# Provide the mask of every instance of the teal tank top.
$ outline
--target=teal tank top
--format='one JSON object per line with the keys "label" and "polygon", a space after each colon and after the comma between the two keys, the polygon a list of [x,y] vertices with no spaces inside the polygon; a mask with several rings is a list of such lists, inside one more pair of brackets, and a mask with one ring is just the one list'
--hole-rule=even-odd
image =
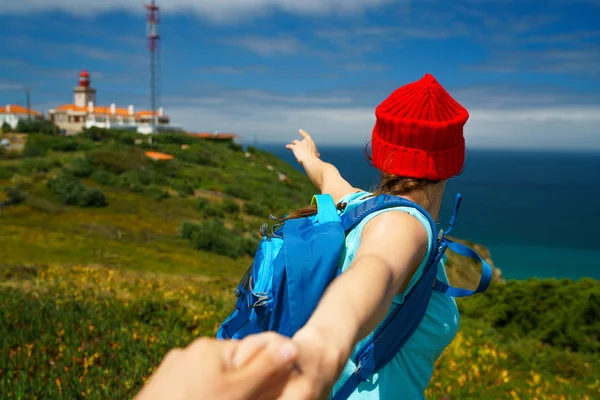
{"label": "teal tank top", "polygon": [[[351,400],[401,400],[424,399],[424,392],[432,376],[435,362],[455,337],[459,327],[459,313],[454,299],[444,294],[434,291],[422,322],[397,355],[387,364],[366,381],[362,382],[349,398]],[[382,210],[369,215],[347,235],[340,265],[342,272],[348,269],[359,246],[362,230],[367,222],[386,210]],[[356,368],[355,356],[361,345],[373,335],[372,331],[368,336],[357,344],[340,377],[333,387],[332,397]],[[345,211],[349,210],[366,200],[370,193],[364,192],[357,192],[345,196],[341,201],[347,203]],[[406,212],[414,216],[426,227],[430,240],[434,234],[431,229],[425,216],[413,208],[398,207],[393,209]],[[429,254],[429,250],[412,277],[405,293],[413,287],[421,275]],[[438,265],[437,278],[447,283],[448,281],[445,269],[446,255]],[[404,294],[397,294],[388,313],[404,301]]]}

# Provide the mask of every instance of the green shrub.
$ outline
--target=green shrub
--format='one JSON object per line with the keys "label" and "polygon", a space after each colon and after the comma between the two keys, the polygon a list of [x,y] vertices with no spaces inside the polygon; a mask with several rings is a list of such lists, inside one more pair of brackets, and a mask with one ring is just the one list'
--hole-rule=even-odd
{"label": "green shrub", "polygon": [[131,170],[133,171],[128,171],[119,175],[117,179],[119,183],[119,185],[132,191],[138,193],[143,191],[145,185],[142,180],[141,174],[138,173],[138,170]]}
{"label": "green shrub", "polygon": [[70,205],[77,205],[81,207],[102,207],[107,205],[106,199],[104,194],[100,189],[94,188],[87,188],[76,179],[70,176],[62,175],[48,180],[47,186],[59,196],[63,204]]}
{"label": "green shrub", "polygon": [[194,195],[195,189],[195,188],[186,181],[182,180],[173,180],[171,183],[171,187],[176,191],[177,191],[180,197],[187,197],[193,195]]}
{"label": "green shrub", "polygon": [[35,182],[34,178],[30,176],[26,176],[20,175],[16,174],[18,175],[14,175],[11,179],[11,183],[15,188],[26,189],[30,188]]}
{"label": "green shrub", "polygon": [[27,159],[22,161],[19,165],[19,172],[25,175],[29,175],[37,173],[46,173],[50,172],[53,168],[60,168],[62,165],[59,160],[54,160],[43,158],[39,159]]}
{"label": "green shrub", "polygon": [[157,174],[166,178],[178,178],[181,167],[179,163],[176,159],[171,160],[161,160],[159,161],[149,160],[150,162],[149,164],[152,168]]}
{"label": "green shrub", "polygon": [[23,120],[19,120],[15,131],[21,133],[40,133],[46,135],[57,135],[60,133],[60,129],[52,121],[48,120],[33,120],[29,121]]}
{"label": "green shrub", "polygon": [[[35,134],[29,134],[24,149],[24,154],[28,157],[34,157],[30,154],[35,154],[39,153],[44,156],[48,151],[65,152],[71,152],[79,150],[79,146],[76,138],[72,136],[54,136]],[[42,154],[40,149],[44,149],[44,154]]]}
{"label": "green shrub", "polygon": [[259,242],[260,244],[260,239],[254,235],[250,235],[252,236],[245,237],[243,238],[242,247],[243,245],[242,250],[243,254],[246,254],[250,256],[254,256],[258,248]]}
{"label": "green shrub", "polygon": [[120,174],[132,170],[140,168],[144,168],[149,165],[149,161],[143,151],[134,149],[127,149],[119,150],[99,150],[88,153],[87,156],[89,162],[95,166],[100,167],[111,173]]}
{"label": "green shrub", "polygon": [[14,165],[0,165],[0,180],[7,180],[12,178],[18,171],[18,167]]}
{"label": "green shrub", "polygon": [[80,132],[78,136],[87,139],[98,142],[102,141],[106,141],[113,138],[113,134],[110,130],[96,127],[89,127],[91,128],[84,129]]}
{"label": "green shrub", "polygon": [[[195,223],[185,222],[182,226],[181,232],[182,237],[191,241],[195,248],[226,256],[234,259],[248,253],[250,246],[249,242],[247,243],[245,238],[236,234],[225,227],[221,219],[216,218],[209,221],[205,221],[201,223]],[[254,255],[255,248],[249,253]]]}
{"label": "green shrub", "polygon": [[81,178],[89,178],[93,171],[93,166],[88,160],[84,158],[79,157],[74,159],[70,166],[70,167],[65,168],[66,171],[76,177]]}
{"label": "green shrub", "polygon": [[102,190],[95,188],[84,188],[80,195],[79,200],[78,198],[77,204],[82,207],[102,207],[107,205],[106,197]]}
{"label": "green shrub", "polygon": [[488,322],[508,339],[538,339],[543,343],[559,348],[580,352],[589,352],[600,353],[600,343],[597,337],[600,327],[600,282],[590,279],[582,279],[576,282],[566,279],[561,280],[549,279],[529,279],[531,280],[515,281],[508,285],[494,285],[483,294],[458,302],[462,313],[471,318]]}
{"label": "green shrub", "polygon": [[243,219],[235,219],[234,224],[235,228],[237,231],[245,233],[251,230],[252,224],[247,221]]}
{"label": "green shrub", "polygon": [[205,218],[222,218],[224,217],[224,213],[220,206],[217,204],[212,203],[208,203],[202,210],[202,216]]}
{"label": "green shrub", "polygon": [[208,149],[198,148],[195,146],[185,150],[181,149],[176,149],[170,150],[170,154],[176,157],[176,159],[180,161],[192,163],[200,165],[211,166],[219,166],[218,161],[214,153],[211,153]]}
{"label": "green shrub", "polygon": [[23,157],[33,158],[34,157],[42,157],[46,155],[47,151],[42,147],[34,144],[30,144],[26,143],[26,144],[23,151]]}
{"label": "green shrub", "polygon": [[265,207],[259,204],[251,202],[246,202],[244,205],[243,209],[246,214],[259,217],[266,217],[270,214],[269,213],[265,208]]}
{"label": "green shrub", "polygon": [[140,135],[135,132],[123,131],[124,132],[119,132],[116,136],[116,141],[119,143],[130,146],[134,146],[135,145],[135,141],[138,137]]}
{"label": "green shrub", "polygon": [[240,211],[240,207],[234,200],[227,198],[225,199],[224,199],[221,205],[221,207],[225,213],[230,214],[238,214]]}
{"label": "green shrub", "polygon": [[116,185],[118,181],[118,177],[115,175],[102,169],[97,169],[99,170],[94,170],[90,176],[91,179],[102,185],[107,186],[111,186]]}
{"label": "green shrub", "polygon": [[147,189],[146,190],[153,199],[158,201],[169,197],[169,192],[160,187],[156,185],[149,185]]}
{"label": "green shrub", "polygon": [[139,186],[147,186],[152,184],[159,185],[167,181],[160,174],[160,173],[150,168],[145,168],[143,169],[138,169],[132,170],[122,173],[119,177],[122,186],[127,187],[131,184],[135,184]]}
{"label": "green shrub", "polygon": [[190,145],[199,139],[197,139],[184,133],[162,133],[153,137],[156,144],[174,144],[181,145],[185,144]]}
{"label": "green shrub", "polygon": [[228,195],[234,197],[244,200],[250,200],[252,197],[250,191],[245,187],[241,185],[237,184],[231,184],[233,185],[228,185],[224,188],[223,192]]}
{"label": "green shrub", "polygon": [[200,210],[204,210],[210,203],[210,202],[207,198],[203,197],[199,197],[197,200],[196,207]]}
{"label": "green shrub", "polygon": [[22,151],[17,150],[13,149],[8,149],[4,147],[0,147],[0,159],[4,159],[8,160],[22,158],[23,156]]}
{"label": "green shrub", "polygon": [[242,146],[238,144],[233,142],[229,142],[227,147],[235,152],[239,152],[243,151],[243,147]]}
{"label": "green shrub", "polygon": [[20,188],[18,187],[5,187],[4,190],[7,196],[7,203],[14,205],[23,203],[26,200],[27,196],[25,192]]}

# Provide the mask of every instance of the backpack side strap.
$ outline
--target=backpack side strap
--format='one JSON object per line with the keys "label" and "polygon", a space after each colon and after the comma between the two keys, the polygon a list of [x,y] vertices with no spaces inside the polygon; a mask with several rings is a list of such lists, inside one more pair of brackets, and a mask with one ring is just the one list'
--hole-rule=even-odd
{"label": "backpack side strap", "polygon": [[311,205],[316,205],[317,209],[316,222],[322,224],[330,222],[340,222],[340,217],[337,211],[336,206],[331,195],[327,194],[318,194],[313,196],[311,203]]}
{"label": "backpack side strap", "polygon": [[482,268],[479,284],[475,290],[455,287],[441,281],[436,278],[433,286],[435,290],[444,293],[449,296],[456,297],[467,297],[485,291],[490,285],[492,277],[492,269],[490,265],[472,249],[468,247],[444,237],[443,240],[447,245],[448,249],[459,255],[471,258],[481,262]]}

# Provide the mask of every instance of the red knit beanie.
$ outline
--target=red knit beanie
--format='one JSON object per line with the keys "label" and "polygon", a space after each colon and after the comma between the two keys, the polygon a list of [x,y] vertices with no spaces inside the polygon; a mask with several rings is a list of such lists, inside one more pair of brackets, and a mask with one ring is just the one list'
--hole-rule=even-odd
{"label": "red knit beanie", "polygon": [[463,134],[463,127],[469,117],[467,110],[451,97],[432,75],[426,74],[422,79],[397,89],[376,108],[376,122],[372,136],[372,158],[374,166],[383,172],[399,176],[432,180],[443,180],[451,177],[460,172],[463,166],[465,151],[465,144]]}

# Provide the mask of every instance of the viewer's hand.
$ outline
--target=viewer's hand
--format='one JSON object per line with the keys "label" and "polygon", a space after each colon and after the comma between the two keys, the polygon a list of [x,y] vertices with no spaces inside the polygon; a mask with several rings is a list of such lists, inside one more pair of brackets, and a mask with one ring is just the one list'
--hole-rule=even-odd
{"label": "viewer's hand", "polygon": [[328,345],[324,337],[320,331],[307,326],[298,331],[291,340],[295,343],[298,350],[298,360],[297,358],[298,371],[293,374],[283,392],[280,399],[291,400],[324,400],[329,398],[332,389],[341,372],[346,360],[342,356],[340,351]]}
{"label": "viewer's hand", "polygon": [[302,165],[304,161],[308,158],[315,157],[319,159],[320,155],[314,142],[310,136],[304,130],[300,129],[299,132],[303,139],[301,140],[295,140],[291,143],[286,145],[286,148],[291,149],[298,162]]}
{"label": "viewer's hand", "polygon": [[264,333],[251,336],[241,341],[219,341],[215,339],[202,338],[197,340],[184,349],[175,349],[170,351],[145,386],[137,396],[136,400],[166,399],[171,400],[203,399],[220,400],[263,400],[274,399],[279,396],[295,365],[297,351],[288,338],[272,333]]}

